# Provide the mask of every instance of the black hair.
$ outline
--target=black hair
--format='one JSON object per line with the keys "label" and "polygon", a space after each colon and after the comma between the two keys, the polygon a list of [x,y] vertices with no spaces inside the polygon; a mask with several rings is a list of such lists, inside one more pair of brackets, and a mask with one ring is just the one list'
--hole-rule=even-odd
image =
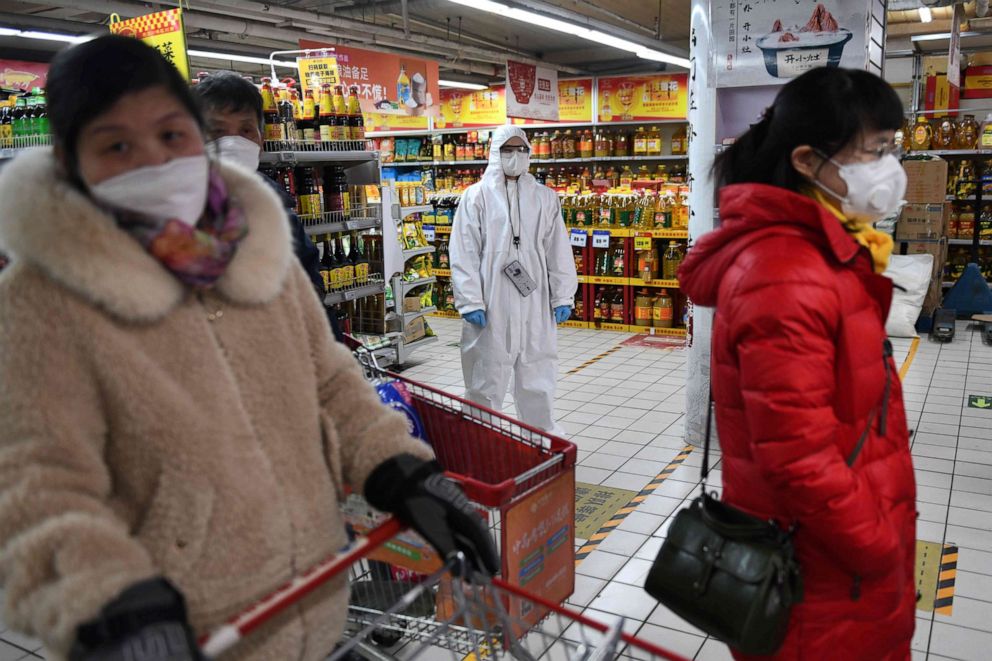
{"label": "black hair", "polygon": [[717,188],[735,183],[758,183],[772,185],[800,192],[809,182],[794,168],[791,161],[793,149],[807,144],[825,156],[832,157],[865,131],[896,130],[903,125],[903,105],[890,85],[874,74],[861,70],[823,67],[811,70],[785,85],[761,120],[738,138],[734,144],[716,157],[713,169]]}
{"label": "black hair", "polygon": [[154,48],[134,38],[114,35],[107,35],[71,47],[60,52],[53,60],[47,78],[46,91],[48,115],[55,143],[63,149],[71,175],[77,170],[77,143],[80,132],[90,122],[111,107],[125,95],[161,85],[183,105],[202,128],[202,117],[185,81],[177,69]]}
{"label": "black hair", "polygon": [[203,111],[238,112],[245,110],[250,110],[256,115],[260,129],[263,122],[262,97],[257,87],[240,75],[230,71],[221,71],[212,74],[202,80],[193,89],[194,95]]}

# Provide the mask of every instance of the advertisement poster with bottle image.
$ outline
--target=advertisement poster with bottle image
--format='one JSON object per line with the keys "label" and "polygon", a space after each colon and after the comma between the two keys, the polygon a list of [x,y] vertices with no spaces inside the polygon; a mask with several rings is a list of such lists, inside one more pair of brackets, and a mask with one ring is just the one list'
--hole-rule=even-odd
{"label": "advertisement poster with bottle image", "polygon": [[345,46],[338,46],[310,40],[299,40],[300,49],[323,50],[335,59],[341,84],[356,88],[367,130],[428,130],[429,118],[438,114],[440,103],[438,83],[438,65],[435,61]]}
{"label": "advertisement poster with bottle image", "polygon": [[783,84],[811,69],[824,66],[864,69],[866,59],[866,38],[869,3],[859,0],[715,0],[711,5],[714,63],[718,87],[727,87]]}
{"label": "advertisement poster with bottle image", "polygon": [[661,74],[657,75],[607,77],[598,79],[598,118],[601,123],[638,121],[673,120],[685,119],[687,115],[688,74]]}
{"label": "advertisement poster with bottle image", "polygon": [[186,80],[190,80],[190,70],[181,7],[124,20],[116,13],[110,15],[109,29],[111,33],[137,38],[156,49],[171,63],[175,66]]}
{"label": "advertisement poster with bottle image", "polygon": [[506,123],[506,95],[504,86],[492,86],[484,90],[472,91],[449,89],[441,89],[441,106],[439,115],[435,119],[435,128],[458,128],[487,127]]}
{"label": "advertisement poster with bottle image", "polygon": [[4,92],[28,92],[34,88],[44,88],[46,84],[49,65],[45,63],[0,59],[0,89]]}
{"label": "advertisement poster with bottle image", "polygon": [[508,60],[506,67],[506,93],[507,117],[513,117],[559,122],[558,82],[556,70],[549,67],[540,66]]}
{"label": "advertisement poster with bottle image", "polygon": [[512,123],[516,125],[534,125],[564,123],[588,124],[593,122],[593,78],[581,78],[580,79],[558,80],[558,100],[559,114],[557,122],[532,119],[513,118]]}

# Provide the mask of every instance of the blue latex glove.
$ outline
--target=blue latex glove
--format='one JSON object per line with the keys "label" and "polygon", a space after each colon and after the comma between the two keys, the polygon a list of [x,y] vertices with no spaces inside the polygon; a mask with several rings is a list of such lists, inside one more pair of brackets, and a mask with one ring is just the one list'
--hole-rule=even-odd
{"label": "blue latex glove", "polygon": [[560,306],[555,308],[554,313],[557,324],[562,324],[570,318],[572,310],[572,306]]}
{"label": "blue latex glove", "polygon": [[482,310],[476,310],[462,315],[463,319],[471,324],[481,328],[485,328],[487,324],[486,312]]}

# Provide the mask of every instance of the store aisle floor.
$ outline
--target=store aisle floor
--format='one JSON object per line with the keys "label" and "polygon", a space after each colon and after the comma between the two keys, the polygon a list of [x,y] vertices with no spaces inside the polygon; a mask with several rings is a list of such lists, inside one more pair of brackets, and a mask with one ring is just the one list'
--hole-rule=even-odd
{"label": "store aisle floor", "polygon": [[[559,338],[561,358],[557,414],[579,451],[578,482],[637,491],[675,461],[674,472],[594,550],[578,539],[585,556],[577,570],[576,591],[570,603],[601,619],[624,615],[630,632],[691,658],[707,661],[731,659],[724,645],[707,637],[646,597],[640,586],[665,535],[673,513],[699,492],[700,450],[692,449],[680,464],[677,459],[683,452],[685,350],[624,345],[631,335],[562,328]],[[913,660],[985,660],[992,648],[992,408],[975,408],[992,402],[992,349],[961,321],[955,341],[947,346],[921,339],[904,380],[910,428],[917,431],[911,442],[919,485],[919,539],[959,547],[955,575],[951,615],[918,611]],[[403,375],[458,395],[463,393],[458,344],[460,321],[430,320],[441,341],[417,354]],[[0,621],[0,661],[40,658],[39,643],[10,632]],[[913,344],[907,339],[895,341],[897,364],[905,365]],[[720,462],[716,454],[711,482],[720,484]],[[969,395],[988,396],[969,406]],[[512,397],[507,396],[507,412],[514,413]]]}

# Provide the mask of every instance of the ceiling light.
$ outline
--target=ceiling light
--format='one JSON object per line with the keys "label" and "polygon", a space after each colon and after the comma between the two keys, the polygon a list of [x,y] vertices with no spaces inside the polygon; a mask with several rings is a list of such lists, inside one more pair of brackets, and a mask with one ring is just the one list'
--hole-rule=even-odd
{"label": "ceiling light", "polygon": [[54,41],[70,43],[78,43],[90,40],[97,35],[73,35],[57,33],[29,30],[23,30],[11,28],[0,27],[0,36],[7,36],[40,40]]}
{"label": "ceiling light", "polygon": [[933,18],[932,12],[929,6],[920,6],[919,9],[919,15],[921,23],[928,23],[932,22]]}
{"label": "ceiling light", "polygon": [[443,80],[439,80],[438,83],[440,87],[463,89],[470,90],[483,90],[488,89],[488,86],[479,84],[456,81]]}
{"label": "ceiling light", "polygon": [[188,56],[195,57],[264,65],[271,65],[297,69],[297,64],[292,62],[276,60],[272,60],[268,58],[235,54],[198,50],[188,50]]}
{"label": "ceiling light", "polygon": [[453,3],[488,12],[585,39],[603,45],[609,46],[630,52],[643,59],[668,63],[688,69],[690,65],[689,60],[652,49],[637,43],[596,30],[588,29],[577,24],[559,20],[547,16],[489,0],[448,0]]}

